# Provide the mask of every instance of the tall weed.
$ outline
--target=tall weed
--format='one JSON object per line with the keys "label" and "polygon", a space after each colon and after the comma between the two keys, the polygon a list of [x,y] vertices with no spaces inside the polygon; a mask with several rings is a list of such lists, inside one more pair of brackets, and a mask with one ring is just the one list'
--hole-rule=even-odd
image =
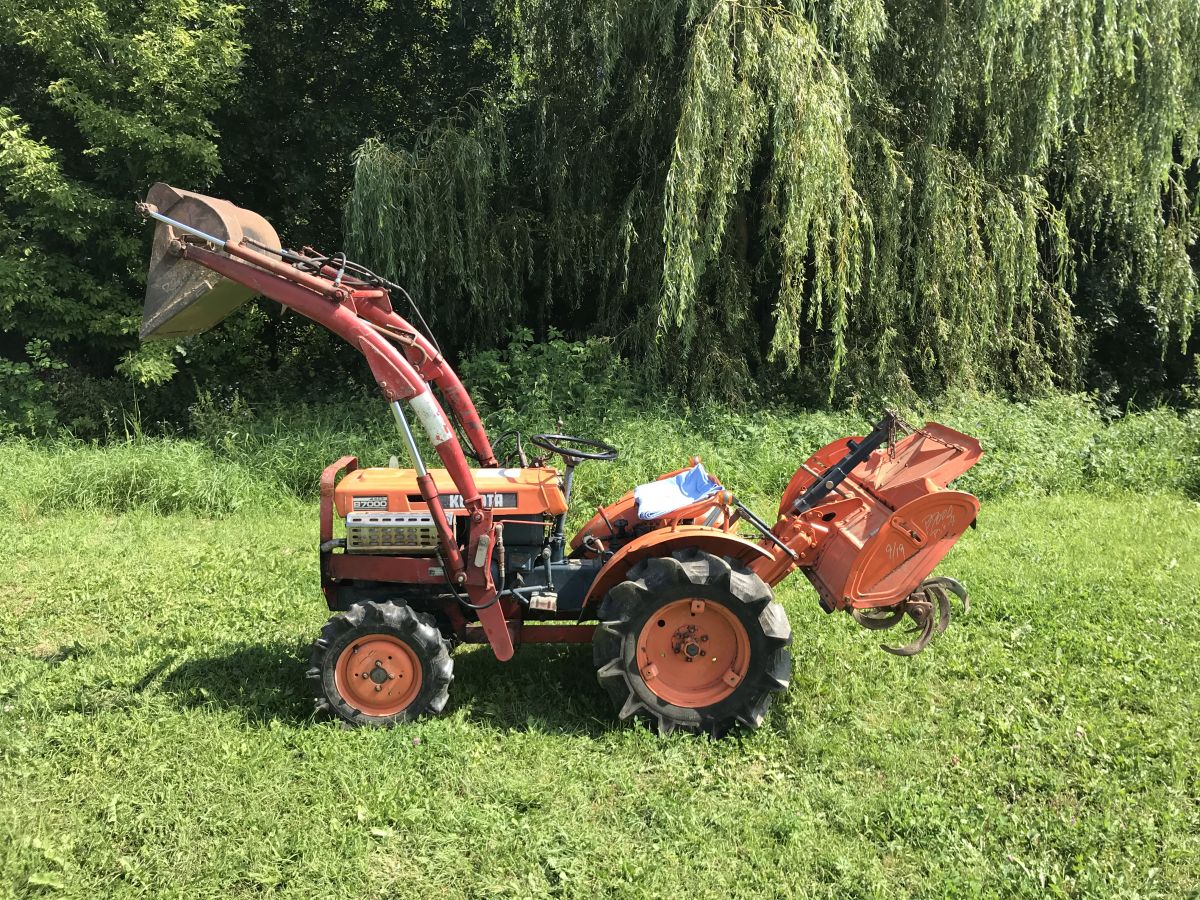
{"label": "tall weed", "polygon": [[[205,515],[223,515],[249,505],[315,497],[321,470],[340,455],[354,454],[366,465],[385,465],[392,454],[408,465],[386,406],[377,398],[252,410],[236,400],[219,404],[202,397],[193,411],[194,439],[133,437],[101,447],[63,440],[39,443],[18,439],[0,442],[0,461],[9,475],[0,486],[0,509],[27,515],[70,509],[192,511]],[[1108,422],[1085,396],[1055,395],[1023,404],[966,394],[948,397],[926,410],[904,410],[910,421],[937,420],[977,437],[985,448],[984,460],[955,484],[986,501],[1009,495],[1047,495],[1083,490],[1178,491],[1200,499],[1200,412],[1144,411]],[[580,467],[574,504],[580,516],[665,471],[686,465],[697,454],[711,471],[768,518],[793,471],[814,451],[834,438],[868,431],[877,412],[732,411],[715,406],[634,405],[614,397],[547,409],[542,400],[498,409],[482,408],[494,436],[507,427],[555,429],[559,415],[567,432],[608,440],[622,451],[616,464],[589,463]]]}
{"label": "tall weed", "polygon": [[285,494],[273,480],[261,478],[243,465],[219,457],[194,441],[175,439],[143,439],[111,444],[105,447],[62,442],[41,445],[19,439],[0,443],[0,465],[7,474],[0,488],[0,509],[23,518],[51,512],[97,510],[119,513],[138,508],[161,513],[188,511],[211,516],[225,515],[244,507],[276,502]]}
{"label": "tall weed", "polygon": [[1155,409],[1123,417],[1097,431],[1085,455],[1084,476],[1090,485],[1132,490],[1161,489],[1178,490],[1200,499],[1200,411],[1192,410],[1181,416],[1167,409]]}

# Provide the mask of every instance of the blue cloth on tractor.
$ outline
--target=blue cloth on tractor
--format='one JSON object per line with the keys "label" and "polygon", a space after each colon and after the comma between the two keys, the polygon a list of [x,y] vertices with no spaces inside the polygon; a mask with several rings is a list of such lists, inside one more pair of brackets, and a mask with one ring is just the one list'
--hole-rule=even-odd
{"label": "blue cloth on tractor", "polygon": [[672,477],[640,485],[633,490],[637,504],[639,520],[649,520],[658,518],[708,497],[720,490],[721,485],[705,471],[702,464],[698,463],[693,467]]}

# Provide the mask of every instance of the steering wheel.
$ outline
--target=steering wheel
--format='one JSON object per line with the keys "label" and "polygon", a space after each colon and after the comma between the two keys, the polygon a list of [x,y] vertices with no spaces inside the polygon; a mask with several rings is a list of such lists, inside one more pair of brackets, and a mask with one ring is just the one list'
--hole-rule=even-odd
{"label": "steering wheel", "polygon": [[[558,453],[566,459],[583,459],[603,461],[612,461],[617,459],[619,451],[613,446],[597,440],[575,436],[559,434],[539,434],[528,437],[531,443],[553,453]],[[591,449],[574,449],[575,447],[589,448]]]}

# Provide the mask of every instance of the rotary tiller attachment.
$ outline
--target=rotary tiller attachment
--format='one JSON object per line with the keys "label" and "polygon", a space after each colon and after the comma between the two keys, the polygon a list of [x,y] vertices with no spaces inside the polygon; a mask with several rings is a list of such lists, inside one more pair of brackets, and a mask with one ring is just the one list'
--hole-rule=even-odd
{"label": "rotary tiller attachment", "polygon": [[933,421],[915,429],[887,410],[868,436],[842,438],[817,451],[798,469],[784,493],[772,536],[789,547],[793,557],[777,554],[773,563],[757,565],[767,583],[775,584],[794,566],[801,569],[816,589],[825,612],[848,611],[867,630],[887,630],[910,618],[918,636],[906,646],[882,648],[903,657],[918,653],[949,625],[951,593],[967,603],[966,590],[955,580],[931,574],[968,527],[974,526],[980,503],[971,493],[949,488],[950,483],[971,468],[983,454],[978,440]]}
{"label": "rotary tiller attachment", "polygon": [[186,233],[160,220],[154,234],[140,335],[143,340],[168,339],[201,333],[212,327],[254,296],[253,291],[180,256],[178,252],[184,241],[209,243],[219,250],[225,245],[245,242],[262,247],[277,248],[281,245],[274,229],[262,216],[223,200],[157,183],[149,191],[143,206],[144,214],[159,213],[190,229]]}
{"label": "rotary tiller attachment", "polygon": [[906,616],[912,619],[917,637],[910,643],[897,647],[881,644],[881,649],[896,656],[913,656],[923,651],[933,636],[944,632],[951,619],[950,594],[954,594],[962,601],[964,614],[970,610],[969,596],[964,586],[954,579],[946,577],[934,577],[925,580],[917,589],[901,602],[890,607],[851,610],[853,616],[860,625],[869,630],[886,630],[898,626]]}

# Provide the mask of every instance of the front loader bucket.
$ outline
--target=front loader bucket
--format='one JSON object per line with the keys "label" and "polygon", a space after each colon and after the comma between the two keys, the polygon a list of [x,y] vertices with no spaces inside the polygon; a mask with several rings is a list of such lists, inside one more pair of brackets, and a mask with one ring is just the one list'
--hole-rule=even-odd
{"label": "front loader bucket", "polygon": [[[215,325],[254,296],[254,292],[172,252],[172,243],[182,238],[171,225],[159,222],[154,234],[140,335],[143,340],[168,339],[202,333]],[[260,215],[238,207],[227,201],[157,183],[147,193],[146,201],[164,215],[204,232],[222,242],[239,243],[247,238],[271,248],[280,247],[279,239],[273,227]]]}

